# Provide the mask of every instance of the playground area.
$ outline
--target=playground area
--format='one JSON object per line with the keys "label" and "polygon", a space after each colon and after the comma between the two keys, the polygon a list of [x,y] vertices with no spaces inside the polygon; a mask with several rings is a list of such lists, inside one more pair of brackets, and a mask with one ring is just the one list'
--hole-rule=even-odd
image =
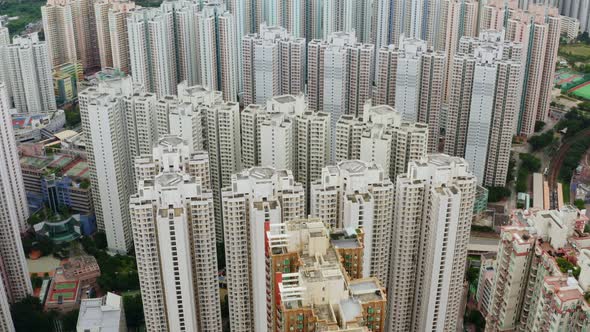
{"label": "playground area", "polygon": [[586,83],[579,85],[569,91],[575,96],[583,99],[590,100],[590,82],[586,82]]}

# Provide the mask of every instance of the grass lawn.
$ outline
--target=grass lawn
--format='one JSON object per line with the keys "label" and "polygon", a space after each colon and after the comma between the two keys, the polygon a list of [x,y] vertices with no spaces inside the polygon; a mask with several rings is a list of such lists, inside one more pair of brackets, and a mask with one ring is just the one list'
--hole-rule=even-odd
{"label": "grass lawn", "polygon": [[10,17],[18,17],[18,19],[9,21],[7,25],[11,35],[17,34],[23,31],[27,24],[41,20],[41,6],[45,5],[46,1],[29,1],[20,3],[12,2],[4,2],[0,4],[0,14],[9,16]]}
{"label": "grass lawn", "polygon": [[590,45],[580,44],[569,44],[567,45],[563,45],[559,47],[560,52],[567,53],[574,55],[581,56],[585,56],[590,57]]}
{"label": "grass lawn", "polygon": [[573,90],[572,93],[576,96],[583,98],[587,100],[590,100],[590,84],[587,84],[578,89]]}

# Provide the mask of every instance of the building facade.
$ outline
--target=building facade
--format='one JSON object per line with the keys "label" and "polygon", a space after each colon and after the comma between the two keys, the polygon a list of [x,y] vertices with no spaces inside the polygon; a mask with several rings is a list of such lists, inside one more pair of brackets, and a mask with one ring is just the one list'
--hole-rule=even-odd
{"label": "building facade", "polygon": [[476,179],[468,170],[467,163],[463,159],[440,154],[432,154],[418,161],[410,162],[407,173],[397,177],[394,202],[393,232],[388,294],[388,331],[417,331],[442,329],[455,330],[457,323],[460,319],[464,276],[476,183]]}
{"label": "building facade", "polygon": [[18,154],[13,132],[5,84],[0,84],[0,136],[0,194],[4,198],[0,200],[0,240],[0,256],[1,260],[0,271],[2,285],[0,285],[0,323],[9,331],[14,329],[8,307],[8,303],[18,302],[33,293],[31,283],[22,246],[20,233],[26,230],[26,221],[29,214],[21,170],[18,160]]}

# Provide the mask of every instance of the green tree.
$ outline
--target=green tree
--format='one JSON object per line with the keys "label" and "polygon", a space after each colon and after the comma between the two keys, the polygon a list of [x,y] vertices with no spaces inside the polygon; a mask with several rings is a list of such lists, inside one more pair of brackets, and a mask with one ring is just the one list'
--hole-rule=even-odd
{"label": "green tree", "polygon": [[97,249],[103,250],[107,248],[108,245],[107,242],[106,234],[103,232],[98,232],[94,235],[94,239]]}
{"label": "green tree", "polygon": [[41,332],[53,332],[52,315],[43,311],[43,307],[37,297],[29,296],[22,300],[13,304],[11,307],[11,314],[15,328],[17,332],[28,332],[32,331]]}
{"label": "green tree", "polygon": [[63,330],[66,331],[76,331],[76,327],[79,313],[79,309],[76,309],[61,315],[60,319],[62,323]]}
{"label": "green tree", "polygon": [[476,329],[476,331],[484,331],[485,326],[486,322],[484,317],[483,316],[479,311],[475,310],[470,310],[468,309],[465,315],[465,322],[475,325]]}
{"label": "green tree", "polygon": [[582,199],[577,199],[574,201],[574,205],[580,210],[585,209],[585,201]]}
{"label": "green tree", "polygon": [[509,188],[503,187],[487,187],[488,191],[488,202],[498,202],[510,196],[511,192]]}
{"label": "green tree", "polygon": [[[541,131],[546,125],[546,123],[542,121],[536,121],[534,131],[537,132]],[[550,105],[553,106],[555,105]],[[553,101],[552,103],[554,103]]]}
{"label": "green tree", "polygon": [[129,327],[139,327],[144,320],[143,305],[141,295],[137,294],[132,296],[124,296],[123,301],[124,305],[126,322]]}
{"label": "green tree", "polygon": [[537,172],[540,170],[541,166],[541,160],[536,157],[530,154],[525,153],[521,153],[520,155],[521,163],[522,161],[521,167],[530,172]]}
{"label": "green tree", "polygon": [[536,135],[529,138],[528,142],[531,146],[534,151],[537,151],[550,145],[555,141],[554,132],[551,130],[548,131],[540,135]]}

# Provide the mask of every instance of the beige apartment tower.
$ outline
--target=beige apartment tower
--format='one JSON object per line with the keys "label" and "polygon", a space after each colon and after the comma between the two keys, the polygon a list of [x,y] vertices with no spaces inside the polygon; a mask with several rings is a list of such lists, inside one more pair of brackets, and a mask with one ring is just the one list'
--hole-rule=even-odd
{"label": "beige apartment tower", "polygon": [[[195,157],[188,154],[188,146],[179,137],[167,136],[160,140],[159,144],[154,148],[152,156],[143,156],[136,167],[145,170],[151,167],[158,173],[152,177],[146,176],[138,181],[138,191],[130,200],[130,213],[137,258],[146,324],[149,331],[169,330],[174,331],[219,331],[221,327],[221,314],[219,305],[213,195],[211,191],[203,185],[201,178],[190,175],[190,164],[194,165]],[[205,153],[202,160],[207,169],[207,158]],[[202,175],[208,176],[208,172]]]}
{"label": "beige apartment tower", "polygon": [[473,207],[475,197],[476,179],[468,170],[468,165],[463,159],[440,154],[432,154],[418,161],[410,162],[407,173],[397,177],[394,203],[393,232],[388,293],[388,331],[411,331],[442,330],[455,331],[460,318],[465,265]]}

